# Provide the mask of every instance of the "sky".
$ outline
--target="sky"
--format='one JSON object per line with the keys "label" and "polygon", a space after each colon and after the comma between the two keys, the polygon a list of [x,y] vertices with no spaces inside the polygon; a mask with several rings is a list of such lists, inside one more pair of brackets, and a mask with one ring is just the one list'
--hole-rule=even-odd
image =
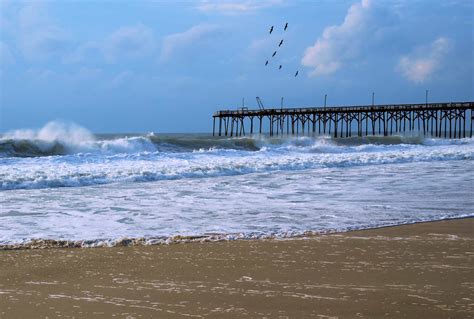
{"label": "sky", "polygon": [[171,1],[76,0],[36,1],[0,0],[0,133],[23,128],[39,128],[51,121],[75,123],[97,133],[128,132],[212,132],[212,115],[216,110],[241,108],[243,98],[246,107],[257,108],[256,96],[261,97],[265,107],[280,106],[282,96],[286,107],[321,106],[327,93],[327,105],[370,105],[374,91],[376,104],[425,102],[425,91],[429,90],[429,101],[473,101],[474,39],[473,34],[474,6],[472,1],[440,0],[321,0],[291,1],[287,0]]}

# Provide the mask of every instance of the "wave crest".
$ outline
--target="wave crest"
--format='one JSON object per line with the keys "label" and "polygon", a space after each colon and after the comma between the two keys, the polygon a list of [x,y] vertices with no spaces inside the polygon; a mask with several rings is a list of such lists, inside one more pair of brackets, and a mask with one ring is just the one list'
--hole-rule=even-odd
{"label": "wave crest", "polygon": [[374,136],[354,137],[337,139],[329,136],[319,136],[315,137],[303,136],[285,136],[271,137],[258,135],[242,137],[214,137],[207,134],[172,134],[168,135],[151,133],[131,136],[113,134],[103,135],[95,135],[83,127],[72,123],[51,122],[38,130],[18,130],[6,133],[0,139],[0,157],[34,157],[90,153],[102,155],[131,154],[138,154],[150,152],[176,153],[183,152],[213,152],[222,150],[233,151],[246,151],[250,152],[259,151],[267,151],[319,153],[342,153],[382,148],[389,145],[398,146],[416,145],[435,146],[472,143],[472,139],[451,140],[428,138],[418,135]]}
{"label": "wave crest", "polygon": [[110,154],[144,152],[145,151],[152,152],[158,150],[147,136],[125,137],[99,140],[88,130],[74,123],[64,123],[55,121],[47,124],[42,128],[38,130],[17,130],[6,133],[0,139],[0,156],[5,157],[32,157],[62,155],[82,153],[95,153]]}
{"label": "wave crest", "polygon": [[24,157],[38,156],[61,155],[76,152],[86,144],[92,144],[95,140],[93,134],[86,129],[78,125],[71,123],[64,123],[55,121],[48,123],[39,130],[17,130],[5,133],[0,140],[0,153],[5,156]]}

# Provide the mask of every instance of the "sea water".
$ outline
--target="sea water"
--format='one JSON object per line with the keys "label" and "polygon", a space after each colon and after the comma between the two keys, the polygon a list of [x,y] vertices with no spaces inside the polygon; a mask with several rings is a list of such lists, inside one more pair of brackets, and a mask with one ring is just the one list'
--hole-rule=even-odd
{"label": "sea water", "polygon": [[420,136],[360,137],[337,139],[328,136],[308,137],[214,137],[204,134],[93,134],[81,127],[52,122],[39,130],[23,130],[6,133],[0,137],[0,247],[8,245],[26,246],[36,239],[68,240],[83,246],[114,245],[126,238],[139,239],[142,244],[167,242],[176,236],[221,239],[289,237],[322,232],[343,231],[442,219],[474,216],[474,139],[446,140]]}

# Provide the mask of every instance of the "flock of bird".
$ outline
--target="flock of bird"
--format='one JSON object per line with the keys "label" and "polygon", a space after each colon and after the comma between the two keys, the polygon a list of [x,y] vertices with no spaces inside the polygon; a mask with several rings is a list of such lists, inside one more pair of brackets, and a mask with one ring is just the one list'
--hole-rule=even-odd
{"label": "flock of bird", "polygon": [[[278,49],[279,48],[283,45],[284,39],[281,39],[281,40],[278,45]],[[269,34],[272,34],[273,30],[274,30],[274,26],[271,26],[269,30]],[[277,50],[275,50],[272,55],[270,59],[276,56],[277,52]],[[286,31],[288,27],[288,23],[286,23],[283,29],[283,31]],[[298,69],[293,77],[297,77],[299,72]],[[269,60],[266,60],[265,65],[266,67],[269,63]],[[280,70],[282,69],[282,65],[280,64],[278,68]]]}

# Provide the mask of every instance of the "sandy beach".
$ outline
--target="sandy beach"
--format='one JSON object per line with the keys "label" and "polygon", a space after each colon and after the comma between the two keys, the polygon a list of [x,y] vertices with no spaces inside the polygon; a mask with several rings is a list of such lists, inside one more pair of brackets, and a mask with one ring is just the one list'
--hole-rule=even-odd
{"label": "sandy beach", "polygon": [[120,1],[0,0],[0,319],[61,318],[176,318],[357,319],[361,318],[474,319],[474,44],[474,1],[278,0],[124,0]]}
{"label": "sandy beach", "polygon": [[474,317],[474,218],[469,218],[319,236],[306,239],[242,241],[106,248],[40,249],[0,251],[0,318],[104,318],[108,317],[131,318],[183,318],[187,317],[234,318],[238,317],[283,318],[466,318]]}

